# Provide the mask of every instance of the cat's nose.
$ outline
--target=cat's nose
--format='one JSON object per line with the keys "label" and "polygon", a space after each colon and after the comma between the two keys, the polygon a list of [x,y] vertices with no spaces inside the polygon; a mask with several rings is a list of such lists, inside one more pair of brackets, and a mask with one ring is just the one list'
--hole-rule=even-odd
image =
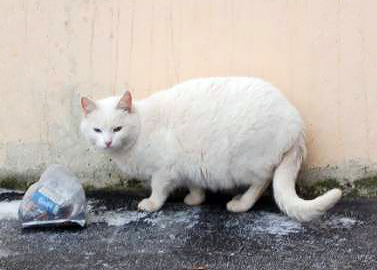
{"label": "cat's nose", "polygon": [[110,148],[112,143],[111,139],[110,141],[106,141],[105,143],[107,148]]}

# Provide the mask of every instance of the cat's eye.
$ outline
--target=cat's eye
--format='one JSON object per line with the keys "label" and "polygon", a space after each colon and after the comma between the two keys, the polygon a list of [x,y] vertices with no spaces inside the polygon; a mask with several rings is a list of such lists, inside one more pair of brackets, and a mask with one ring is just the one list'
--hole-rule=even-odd
{"label": "cat's eye", "polygon": [[115,128],[114,127],[113,132],[119,132],[122,128],[122,126],[119,126]]}
{"label": "cat's eye", "polygon": [[102,132],[101,129],[97,128],[93,128],[93,130],[97,133],[101,133]]}

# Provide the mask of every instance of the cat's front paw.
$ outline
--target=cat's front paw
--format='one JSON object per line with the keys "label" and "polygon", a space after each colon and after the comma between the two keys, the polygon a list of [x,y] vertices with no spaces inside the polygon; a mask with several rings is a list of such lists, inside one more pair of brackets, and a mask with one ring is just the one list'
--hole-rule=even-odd
{"label": "cat's front paw", "polygon": [[147,199],[143,199],[138,205],[138,210],[142,211],[153,212],[154,212],[160,209],[162,205],[153,201],[152,199],[148,198]]}
{"label": "cat's front paw", "polygon": [[244,212],[248,211],[250,207],[241,200],[239,198],[235,198],[228,202],[226,206],[227,210],[231,212]]}

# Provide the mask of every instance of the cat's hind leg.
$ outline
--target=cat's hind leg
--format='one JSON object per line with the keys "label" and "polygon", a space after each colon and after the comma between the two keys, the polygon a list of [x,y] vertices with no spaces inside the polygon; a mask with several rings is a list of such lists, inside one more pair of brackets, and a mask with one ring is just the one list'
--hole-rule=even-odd
{"label": "cat's hind leg", "polygon": [[262,182],[252,184],[245,193],[240,196],[235,196],[232,200],[228,202],[226,206],[228,211],[235,212],[244,212],[249,210],[261,196],[265,190],[266,190],[270,183],[270,181],[260,181]]}
{"label": "cat's hind leg", "polygon": [[205,198],[205,190],[199,187],[195,186],[189,186],[189,193],[184,199],[185,204],[192,206],[199,205],[204,202]]}

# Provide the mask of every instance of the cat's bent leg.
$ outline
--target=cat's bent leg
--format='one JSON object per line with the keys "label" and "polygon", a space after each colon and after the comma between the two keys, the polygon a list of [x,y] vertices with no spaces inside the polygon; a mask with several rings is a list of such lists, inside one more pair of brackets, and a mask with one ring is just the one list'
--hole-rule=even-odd
{"label": "cat's bent leg", "polygon": [[189,193],[184,199],[185,204],[193,206],[198,205],[199,205],[204,202],[205,198],[205,193],[204,189],[201,188],[196,186],[189,186]]}
{"label": "cat's bent leg", "polygon": [[241,196],[235,196],[232,200],[228,202],[226,206],[228,211],[235,212],[243,212],[247,211],[251,208],[252,208],[255,203],[260,197],[270,184],[270,181],[265,181],[267,182],[254,183],[250,186],[248,190]]}
{"label": "cat's bent leg", "polygon": [[152,191],[150,197],[142,200],[138,205],[138,209],[142,211],[153,212],[159,210],[165,202],[170,193],[175,187],[174,182],[172,177],[168,175],[160,173],[156,173],[156,174],[152,176],[151,187]]}

